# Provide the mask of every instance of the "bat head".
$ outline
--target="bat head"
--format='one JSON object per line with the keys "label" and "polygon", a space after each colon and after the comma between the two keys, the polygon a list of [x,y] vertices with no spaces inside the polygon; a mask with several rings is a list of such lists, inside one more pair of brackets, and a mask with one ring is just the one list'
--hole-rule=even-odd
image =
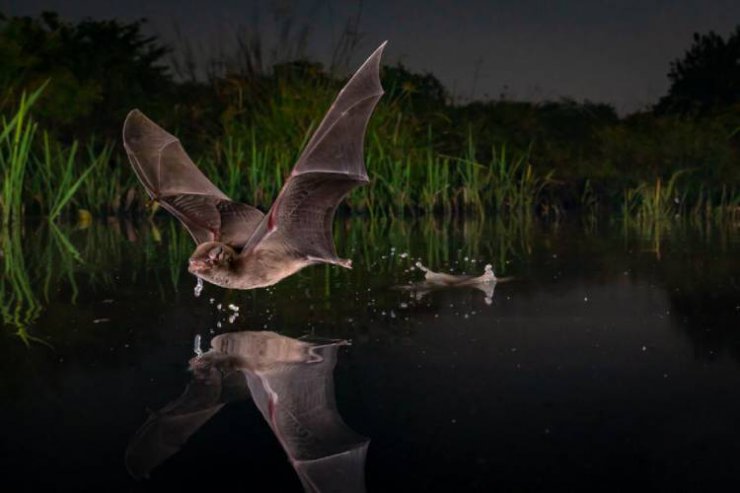
{"label": "bat head", "polygon": [[236,258],[236,252],[229,246],[223,243],[217,242],[206,242],[199,245],[190,257],[188,269],[191,273],[205,280],[218,285],[227,285],[231,273],[233,260]]}

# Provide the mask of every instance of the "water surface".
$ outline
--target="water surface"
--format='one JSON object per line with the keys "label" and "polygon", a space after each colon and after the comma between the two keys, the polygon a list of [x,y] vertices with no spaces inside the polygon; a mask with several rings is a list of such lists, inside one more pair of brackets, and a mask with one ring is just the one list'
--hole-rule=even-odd
{"label": "water surface", "polygon": [[[3,235],[4,275],[0,283],[3,305],[0,392],[5,433],[0,448],[5,479],[26,489],[125,491],[233,487],[263,491],[302,491],[301,481],[260,409],[249,396],[229,399],[144,480],[135,480],[127,471],[124,458],[128,444],[151,415],[179,398],[192,381],[193,339],[200,334],[204,350],[215,335],[239,331],[273,331],[283,336],[349,340],[351,345],[338,347],[331,388],[341,420],[352,433],[369,438],[363,478],[369,491],[614,490],[641,487],[663,490],[703,490],[721,484],[740,486],[736,464],[740,448],[740,238],[737,228],[671,224],[643,230],[618,223],[569,221],[551,224],[488,220],[475,222],[420,220],[368,224],[359,218],[335,224],[339,255],[354,258],[354,270],[313,266],[270,289],[236,293],[207,285],[198,299],[184,261],[193,245],[174,223],[158,219],[157,224],[120,222],[54,229],[31,223]],[[479,274],[490,262],[498,275],[516,278],[497,285],[492,298],[473,288],[433,291],[421,297],[391,288],[423,277],[412,265],[418,260],[438,271]]]}

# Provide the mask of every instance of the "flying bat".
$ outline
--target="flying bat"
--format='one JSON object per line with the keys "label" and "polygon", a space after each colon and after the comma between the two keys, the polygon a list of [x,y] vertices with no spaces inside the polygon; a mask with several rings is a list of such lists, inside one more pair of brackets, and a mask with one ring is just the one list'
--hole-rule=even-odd
{"label": "flying bat", "polygon": [[272,285],[311,264],[328,263],[351,269],[351,260],[337,257],[332,235],[332,224],[335,211],[342,199],[354,188],[369,183],[363,155],[364,136],[369,119],[383,92],[378,76],[384,42],[362,65],[341,90],[303,151],[270,210],[265,214],[254,207],[233,201],[214,185],[189,158],[179,140],[154,123],[138,110],[131,110],[123,124],[123,143],[134,171],[150,197],[177,218],[191,234],[197,245],[189,260],[189,271],[201,279],[222,287],[238,289],[250,289]]}
{"label": "flying bat", "polygon": [[135,478],[147,477],[151,471],[182,448],[188,439],[228,402],[252,398],[278,440],[307,492],[364,492],[364,468],[369,439],[356,433],[345,424],[338,412],[334,396],[333,371],[336,364],[338,348],[347,342],[341,340],[313,341],[296,339],[269,332],[244,331],[216,336],[211,343],[213,349],[189,361],[194,376],[183,395],[157,412],[153,412],[132,438],[126,452],[126,465]]}

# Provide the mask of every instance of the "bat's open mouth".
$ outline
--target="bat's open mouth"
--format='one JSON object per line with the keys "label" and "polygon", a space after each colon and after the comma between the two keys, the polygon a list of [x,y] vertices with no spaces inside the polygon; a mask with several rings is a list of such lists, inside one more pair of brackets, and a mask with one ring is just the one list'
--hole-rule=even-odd
{"label": "bat's open mouth", "polygon": [[190,258],[189,261],[189,265],[188,270],[193,273],[201,272],[207,270],[210,266],[208,262],[202,259]]}

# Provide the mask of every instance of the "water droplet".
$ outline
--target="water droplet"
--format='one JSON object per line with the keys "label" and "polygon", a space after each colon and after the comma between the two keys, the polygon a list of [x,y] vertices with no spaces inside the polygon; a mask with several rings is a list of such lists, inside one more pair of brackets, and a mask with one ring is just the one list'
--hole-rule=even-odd
{"label": "water droplet", "polygon": [[194,344],[193,349],[194,347],[194,353],[195,353],[197,357],[201,357],[203,353],[202,349],[201,348],[201,338],[200,334],[196,334],[194,338]]}

